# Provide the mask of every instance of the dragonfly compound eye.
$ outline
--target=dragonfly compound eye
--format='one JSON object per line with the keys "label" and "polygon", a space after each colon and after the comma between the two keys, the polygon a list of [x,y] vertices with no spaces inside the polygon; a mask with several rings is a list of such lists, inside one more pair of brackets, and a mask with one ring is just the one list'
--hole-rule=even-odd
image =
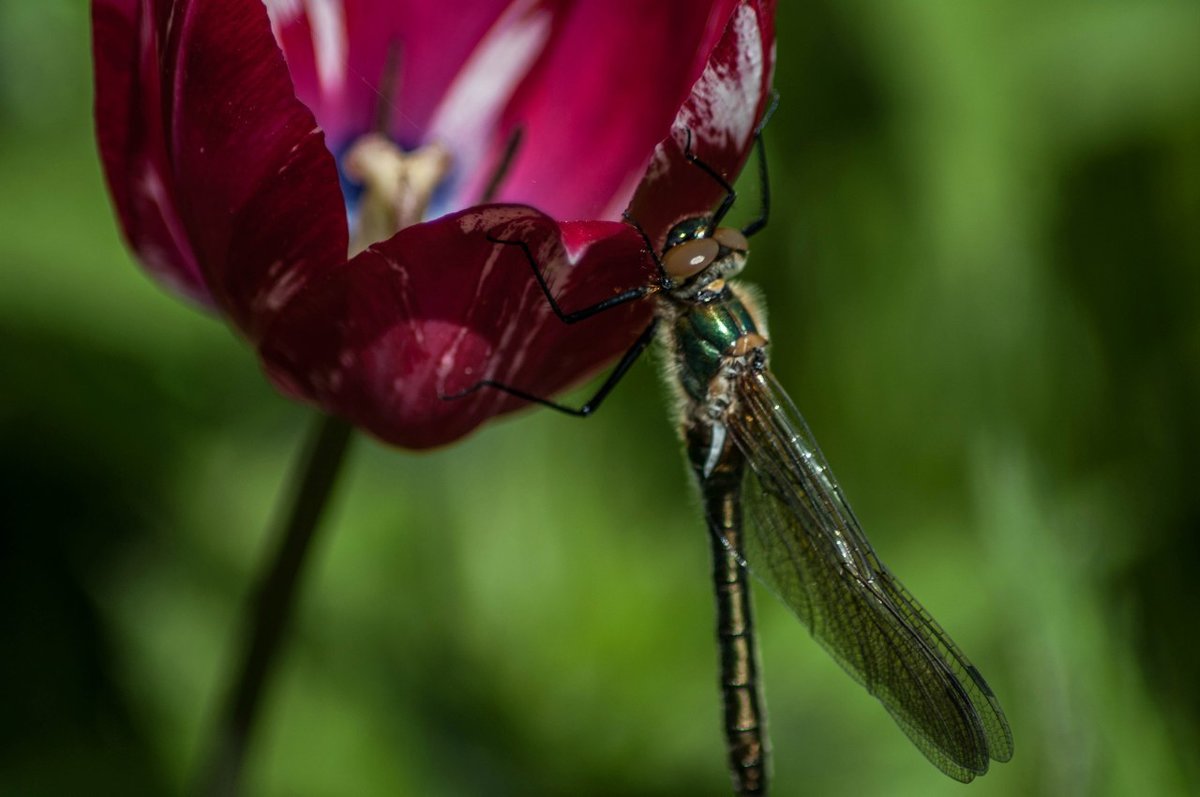
{"label": "dragonfly compound eye", "polygon": [[681,243],[668,250],[662,258],[664,270],[674,280],[687,280],[702,271],[714,261],[719,253],[720,245],[714,238],[700,238]]}
{"label": "dragonfly compound eye", "polygon": [[748,240],[742,232],[734,228],[724,227],[716,229],[713,233],[712,238],[717,241],[720,245],[730,250],[741,253],[747,252],[749,248]]}

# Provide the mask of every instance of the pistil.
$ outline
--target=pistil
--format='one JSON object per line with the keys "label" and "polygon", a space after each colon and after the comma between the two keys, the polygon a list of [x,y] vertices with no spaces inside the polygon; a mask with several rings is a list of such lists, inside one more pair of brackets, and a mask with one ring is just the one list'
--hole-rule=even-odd
{"label": "pistil", "polygon": [[445,147],[435,142],[407,152],[382,133],[368,133],[354,143],[344,157],[343,166],[346,176],[364,187],[358,208],[357,224],[351,235],[350,255],[354,256],[376,242],[386,240],[402,229],[423,221],[434,193],[447,175],[452,165],[451,155]]}

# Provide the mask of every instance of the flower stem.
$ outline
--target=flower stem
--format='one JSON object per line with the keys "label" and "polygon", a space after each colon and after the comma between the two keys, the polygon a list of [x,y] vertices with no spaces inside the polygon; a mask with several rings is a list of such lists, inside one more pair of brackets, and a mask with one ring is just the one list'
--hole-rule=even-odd
{"label": "flower stem", "polygon": [[207,797],[232,797],[240,792],[240,778],[248,747],[251,741],[263,694],[277,662],[281,643],[293,613],[300,580],[311,544],[336,480],[350,440],[351,426],[343,420],[323,415],[314,426],[302,461],[298,463],[293,475],[290,508],[273,557],[265,562],[255,591],[251,594],[244,619],[240,657],[235,679],[228,687],[206,759],[197,779],[195,794]]}

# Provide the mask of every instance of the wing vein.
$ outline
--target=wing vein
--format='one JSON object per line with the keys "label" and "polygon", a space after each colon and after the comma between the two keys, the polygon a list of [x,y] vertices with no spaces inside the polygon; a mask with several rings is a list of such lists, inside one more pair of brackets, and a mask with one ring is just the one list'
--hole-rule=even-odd
{"label": "wing vein", "polygon": [[878,699],[927,758],[950,776],[965,782],[987,771],[989,757],[1003,762],[1012,756],[1011,732],[991,689],[944,631],[880,561],[869,544],[804,421],[770,374],[749,370],[737,378],[737,401],[727,414],[726,427],[749,462],[745,494],[751,517],[745,547],[746,564],[807,624],[812,634],[854,678]]}

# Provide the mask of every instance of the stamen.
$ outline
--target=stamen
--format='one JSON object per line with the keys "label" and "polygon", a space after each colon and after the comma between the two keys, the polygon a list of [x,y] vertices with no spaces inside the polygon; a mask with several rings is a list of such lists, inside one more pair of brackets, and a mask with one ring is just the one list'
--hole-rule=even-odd
{"label": "stamen", "polygon": [[507,142],[498,164],[481,196],[479,204],[487,204],[492,202],[503,180],[507,175],[522,140],[523,130],[519,125],[513,129]]}
{"label": "stamen", "polygon": [[392,114],[397,104],[397,91],[400,84],[400,45],[399,41],[393,41],[388,48],[379,86],[376,90],[377,98],[374,111],[372,128],[373,132],[387,135],[390,131]]}

